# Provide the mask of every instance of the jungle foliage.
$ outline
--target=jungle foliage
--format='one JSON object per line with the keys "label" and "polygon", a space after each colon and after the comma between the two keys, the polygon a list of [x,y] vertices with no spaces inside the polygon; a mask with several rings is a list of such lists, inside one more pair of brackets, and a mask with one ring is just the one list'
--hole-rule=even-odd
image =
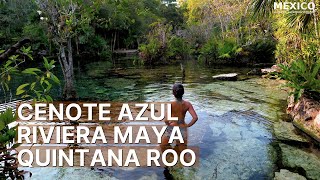
{"label": "jungle foliage", "polygon": [[[177,59],[183,53],[185,58],[190,57],[197,59],[208,64],[221,63],[229,63],[234,62],[238,64],[242,63],[242,59],[246,59],[250,58],[250,63],[269,63],[274,61],[274,51],[276,47],[276,41],[272,35],[273,31],[271,24],[271,19],[267,17],[262,19],[252,19],[253,13],[249,0],[233,1],[229,1],[217,0],[213,1],[209,0],[200,1],[196,0],[181,1],[179,11],[184,20],[183,26],[177,26],[174,28],[165,28],[169,25],[165,23],[159,23],[157,28],[167,30],[147,35],[147,40],[144,44],[140,45],[143,59],[145,59],[153,62],[153,59],[163,62]],[[178,52],[173,56],[163,56],[164,52],[170,51],[171,37],[180,37],[180,47],[183,47],[183,52]],[[157,58],[162,56],[162,59]],[[165,39],[159,39],[165,37]]]}
{"label": "jungle foliage", "polygon": [[[309,44],[316,44],[315,39],[319,39],[319,12],[305,13],[273,13],[273,1],[259,0],[241,0],[237,1],[231,0],[195,0],[179,1],[179,7],[172,5],[165,5],[159,0],[95,0],[91,1],[81,0],[27,0],[23,1],[13,0],[9,1],[0,1],[0,23],[4,25],[0,27],[0,49],[6,49],[22,38],[27,37],[31,39],[32,55],[37,63],[43,60],[43,56],[49,56],[59,62],[64,77],[63,82],[64,86],[63,95],[64,99],[73,99],[78,98],[73,84],[75,67],[89,62],[101,60],[112,62],[113,54],[116,50],[131,49],[139,49],[141,61],[135,64],[161,64],[172,63],[190,58],[209,64],[220,63],[238,65],[245,65],[257,63],[283,63],[288,65],[297,60],[304,60],[309,68],[312,58],[303,56],[313,54],[317,57],[319,56],[317,48],[310,49]],[[319,0],[314,2],[319,5]]]}
{"label": "jungle foliage", "polygon": [[[0,77],[1,75],[0,83],[2,88],[1,91],[4,92],[4,101],[12,101],[12,91],[15,91],[16,97],[21,98],[28,101],[33,99],[33,103],[38,102],[52,102],[53,100],[50,93],[52,87],[60,83],[59,79],[51,72],[55,66],[55,61],[53,60],[49,61],[47,58],[43,57],[43,67],[39,67],[23,68],[23,65],[29,61],[33,61],[31,46],[27,48],[23,47],[3,61],[5,62],[0,67]],[[6,111],[0,113],[0,157],[1,161],[0,170],[0,179],[23,179],[28,172],[18,169],[17,151],[14,149],[21,145],[13,142],[16,137],[17,131],[17,126],[13,124],[17,119],[17,116],[10,107],[5,110]],[[15,89],[10,83],[23,74],[27,74],[25,82],[29,82],[20,85]],[[9,51],[0,50],[0,54],[1,56]]]}
{"label": "jungle foliage", "polygon": [[[311,96],[316,99],[320,99],[320,52],[319,29],[320,27],[318,22],[320,17],[318,9],[305,13],[292,13],[290,10],[278,13],[274,13],[273,4],[274,1],[257,0],[252,2],[254,9],[255,16],[259,18],[270,17],[274,19],[273,27],[277,30],[273,33],[277,40],[277,43],[275,51],[275,56],[281,70],[279,76],[288,81],[287,84],[292,90],[295,100],[297,100],[304,94]],[[319,1],[311,1],[316,4],[319,5]],[[319,9],[319,6],[315,7]]]}

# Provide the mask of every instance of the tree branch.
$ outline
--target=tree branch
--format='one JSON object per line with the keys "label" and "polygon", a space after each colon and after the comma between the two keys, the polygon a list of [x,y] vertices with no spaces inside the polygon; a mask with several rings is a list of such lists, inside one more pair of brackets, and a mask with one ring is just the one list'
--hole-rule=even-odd
{"label": "tree branch", "polygon": [[4,53],[0,54],[0,60],[4,60],[6,59],[13,54],[16,53],[17,49],[18,50],[24,45],[31,42],[30,39],[25,38],[25,39],[22,40],[18,42],[5,51]]}

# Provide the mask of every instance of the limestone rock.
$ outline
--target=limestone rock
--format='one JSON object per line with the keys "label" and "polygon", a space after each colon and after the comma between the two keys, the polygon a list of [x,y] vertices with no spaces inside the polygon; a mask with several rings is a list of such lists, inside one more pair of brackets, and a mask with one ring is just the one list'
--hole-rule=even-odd
{"label": "limestone rock", "polygon": [[302,96],[297,103],[294,103],[292,96],[289,100],[289,104],[287,109],[287,113],[290,114],[293,119],[293,121],[294,125],[312,137],[319,142],[320,142],[320,128],[317,122],[318,122],[320,111],[320,102],[317,101],[306,97],[307,96]]}
{"label": "limestone rock", "polygon": [[319,112],[314,121],[314,125],[320,129],[320,112]]}
{"label": "limestone rock", "polygon": [[267,74],[276,72],[280,72],[281,70],[277,65],[273,65],[271,68],[267,68],[261,69],[261,73],[263,74]]}
{"label": "limestone rock", "polygon": [[309,141],[306,138],[298,134],[297,130],[295,128],[291,122],[287,122],[281,121],[279,122],[274,124],[274,132],[277,139],[285,141],[296,141],[304,143],[306,143]]}
{"label": "limestone rock", "polygon": [[295,120],[297,119],[305,121],[313,120],[317,116],[320,111],[320,102],[318,102],[312,99],[310,99],[304,96],[303,95],[295,105],[289,109],[288,108],[288,112]]}
{"label": "limestone rock", "polygon": [[280,172],[275,172],[275,175],[274,180],[306,180],[306,178],[302,176],[297,173],[290,172],[290,171],[285,169],[281,169]]}
{"label": "limestone rock", "polygon": [[302,168],[305,172],[306,174],[306,178],[311,179],[320,179],[320,173],[319,169],[320,165],[320,159],[318,156],[311,152],[307,152],[301,149],[288,145],[280,143],[279,145],[281,150],[282,158],[282,162],[285,167],[292,169],[297,169],[297,170]]}
{"label": "limestone rock", "polygon": [[211,77],[218,80],[232,81],[236,81],[238,76],[238,74],[236,73],[230,73],[228,74],[221,74],[214,76]]}

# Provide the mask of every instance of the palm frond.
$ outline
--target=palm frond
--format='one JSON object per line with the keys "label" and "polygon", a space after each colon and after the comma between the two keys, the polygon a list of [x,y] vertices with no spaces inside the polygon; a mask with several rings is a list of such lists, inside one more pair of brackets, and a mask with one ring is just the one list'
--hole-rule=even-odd
{"label": "palm frond", "polygon": [[252,6],[254,14],[255,17],[260,16],[265,17],[272,13],[272,12],[274,8],[274,2],[278,2],[278,0],[253,0],[252,2]]}
{"label": "palm frond", "polygon": [[312,31],[314,27],[313,26],[313,20],[314,16],[313,14],[301,13],[289,13],[286,15],[288,24],[290,28],[294,28],[299,31],[303,33],[307,33]]}

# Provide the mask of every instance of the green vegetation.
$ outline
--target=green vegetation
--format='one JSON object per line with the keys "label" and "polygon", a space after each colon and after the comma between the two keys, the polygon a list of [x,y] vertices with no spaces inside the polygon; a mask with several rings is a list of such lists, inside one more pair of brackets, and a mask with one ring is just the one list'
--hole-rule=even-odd
{"label": "green vegetation", "polygon": [[179,59],[186,58],[190,55],[192,51],[191,47],[186,39],[178,36],[173,33],[173,26],[170,24],[166,24],[163,22],[156,22],[150,25],[151,29],[147,37],[147,42],[139,45],[140,55],[143,60],[150,64],[162,64],[170,62],[170,60],[175,60]]}
{"label": "green vegetation", "polygon": [[319,46],[319,40],[305,38],[301,43],[301,47],[300,51],[295,50],[295,52],[292,52],[291,57],[295,59],[287,59],[284,64],[278,64],[282,70],[279,76],[288,81],[287,85],[292,88],[292,93],[297,101],[303,93],[315,99],[320,99],[320,67]]}
{"label": "green vegetation", "polygon": [[[265,51],[265,45],[271,45],[273,50],[275,46],[274,40],[272,37],[273,30],[272,30],[270,18],[256,19],[252,18],[253,13],[249,1],[245,0],[237,1],[228,1],[218,0],[212,1],[208,0],[202,1],[192,0],[188,0],[182,6],[187,9],[187,13],[185,13],[187,38],[194,46],[196,54],[200,54],[200,59],[204,59],[206,63],[217,63],[222,62],[227,63],[231,60],[236,63],[241,63],[243,59],[250,59],[251,62],[273,62],[273,51]],[[262,57],[261,53],[262,51],[264,55]]]}
{"label": "green vegetation", "polygon": [[35,102],[36,101],[47,102],[52,102],[53,100],[50,95],[50,91],[53,85],[55,84],[59,84],[60,83],[59,79],[50,71],[55,67],[55,61],[51,59],[50,64],[48,61],[44,56],[44,61],[43,65],[45,69],[45,71],[41,71],[40,69],[36,68],[28,68],[22,71],[23,74],[27,74],[33,76],[34,76],[34,80],[32,82],[23,84],[18,87],[16,91],[16,95],[18,95],[22,97],[23,98],[33,98]]}
{"label": "green vegetation", "polygon": [[316,93],[319,97],[320,91],[320,81],[317,77],[320,67],[320,60],[319,60],[315,63],[311,65],[307,65],[305,61],[301,60],[297,60],[293,62],[292,62],[290,66],[281,64],[279,65],[281,69],[280,77],[288,81],[287,85],[293,89],[292,95],[293,94],[295,98],[295,100],[299,99],[304,92],[305,90],[309,93],[315,94]]}
{"label": "green vegetation", "polygon": [[[252,19],[253,13],[248,0],[234,1],[226,1],[218,0],[212,1],[208,0],[202,1],[193,0],[183,1],[179,8],[181,13],[175,14],[184,19],[185,24],[170,29],[170,24],[164,23],[159,23],[157,27],[157,32],[147,36],[146,44],[140,45],[143,59],[159,64],[159,57],[161,57],[160,61],[164,63],[170,60],[175,59],[183,54],[182,58],[190,56],[207,64],[224,63],[242,63],[242,59],[250,59],[250,62],[257,63],[267,63],[274,62],[274,51],[276,47],[276,42],[272,35],[273,33],[271,18],[267,17],[262,19]],[[164,52],[170,52],[171,46],[167,46],[170,42],[171,36],[178,35],[182,44],[178,46],[183,47],[183,51],[177,51],[173,50],[169,55]],[[158,59],[156,62],[152,59]]]}
{"label": "green vegetation", "polygon": [[60,83],[59,79],[51,72],[55,66],[55,62],[56,61],[52,60],[48,62],[47,58],[43,57],[44,62],[43,63],[43,71],[39,68],[34,67],[25,69],[21,71],[20,69],[22,65],[27,63],[27,60],[33,61],[31,47],[26,48],[22,46],[21,50],[22,54],[21,55],[15,54],[10,56],[2,65],[0,69],[0,74],[1,76],[0,83],[5,96],[4,99],[11,101],[12,88],[10,85],[11,81],[17,77],[23,75],[28,75],[25,76],[28,80],[24,81],[25,83],[32,79],[32,82],[21,84],[15,91],[17,96],[26,99],[32,99],[35,101],[49,102],[53,101],[50,95],[50,91],[52,86]]}
{"label": "green vegetation", "polygon": [[[33,98],[33,102],[52,102],[53,100],[50,95],[50,91],[52,87],[60,82],[58,78],[51,72],[55,66],[55,62],[53,59],[49,62],[47,58],[43,57],[44,62],[43,64],[43,68],[27,68],[21,71],[20,69],[22,65],[26,64],[28,60],[33,61],[31,47],[26,48],[22,47],[16,52],[10,51],[10,49],[6,51],[0,51],[1,57],[5,60],[0,69],[0,74],[1,76],[0,83],[5,96],[5,100],[11,101],[12,92],[11,81],[17,77],[25,74],[27,79],[32,81],[31,82],[22,84],[15,90],[18,97],[28,100]],[[0,112],[0,157],[1,161],[0,170],[0,179],[24,179],[23,175],[27,172],[18,170],[18,165],[15,147],[16,149],[20,144],[14,144],[14,139],[16,138],[17,130],[17,126],[9,127],[13,122],[17,120],[17,116],[13,112],[12,108],[7,108],[4,112]],[[9,55],[10,55],[6,60],[5,57]],[[16,53],[20,51],[20,55]]]}
{"label": "green vegetation", "polygon": [[[234,84],[238,87],[229,92],[231,83],[207,83],[212,81],[211,74],[219,71],[210,67],[218,64],[238,66],[259,65],[268,66],[277,63],[281,70],[277,75],[286,80],[296,101],[304,94],[320,101],[320,75],[319,0],[312,0],[318,7],[317,11],[306,13],[294,13],[289,10],[273,14],[273,0],[180,0],[179,7],[172,5],[164,5],[161,0],[0,0],[0,50],[0,69],[1,101],[11,101],[15,98],[45,102],[53,101],[52,91],[57,84],[63,84],[59,95],[65,100],[131,101],[135,102],[147,99],[151,101],[167,98],[168,84],[177,81],[188,83],[193,97],[198,107],[203,105],[203,97],[208,98],[208,103],[223,102],[222,106],[213,110],[223,112],[221,108],[231,104],[231,108],[226,109],[226,115],[247,112],[253,113],[268,115],[271,111],[275,120],[279,120],[277,101],[279,93],[274,93],[274,89],[268,87],[264,93],[250,80]],[[16,127],[9,128],[9,124],[15,121],[16,117],[11,108],[0,114],[0,158],[4,165],[0,169],[0,179],[20,179],[23,172],[17,170],[16,159],[10,152],[19,145],[13,143],[16,133]],[[144,71],[138,68],[129,68],[119,59],[114,58],[116,53],[126,50],[138,50],[140,56],[131,58],[132,64],[144,66],[159,66],[172,63],[174,65],[149,69]],[[189,66],[185,70],[183,60],[194,59]],[[203,106],[208,109],[204,115],[212,113],[212,107]],[[207,66],[205,70],[199,68],[197,63]],[[234,71],[233,67],[218,72]],[[173,174],[180,174],[179,169],[174,169]],[[258,107],[259,111],[252,111],[252,107]],[[201,97],[192,93],[203,93]],[[273,136],[267,132],[264,137]],[[154,87],[150,82],[158,82]],[[265,129],[257,129],[260,134]],[[20,77],[24,82],[16,81]],[[248,145],[256,141],[249,140]],[[78,82],[74,82],[76,74]],[[88,71],[82,76],[83,70]],[[242,132],[252,132],[246,129]],[[254,171],[255,175],[261,174]],[[216,93],[220,90],[222,94]]]}
{"label": "green vegetation", "polygon": [[[0,135],[1,133],[0,140],[0,149],[2,150],[6,148],[10,143],[13,143],[13,141],[16,136],[16,128],[9,128],[9,124],[13,122],[17,119],[17,116],[12,113],[12,109],[8,108],[7,110],[1,113],[0,114]],[[16,146],[12,148],[14,148],[18,145],[14,145]]]}
{"label": "green vegetation", "polygon": [[[13,150],[19,146],[19,144],[13,144],[15,138],[17,133],[16,127],[9,128],[9,124],[13,122],[17,119],[17,116],[12,113],[12,109],[11,110],[10,108],[0,114],[0,156],[1,160],[4,164],[0,164],[0,178],[3,179],[7,179],[9,178],[14,179],[18,178],[21,179],[23,174],[23,172],[18,170],[17,167],[17,162],[16,155]],[[8,147],[9,145],[10,149],[6,147]]]}
{"label": "green vegetation", "polygon": [[[28,0],[21,2],[17,0],[0,2],[0,22],[5,25],[0,27],[0,48],[7,49],[20,40],[26,37],[30,39],[33,51],[28,53],[39,63],[46,56],[59,62],[63,78],[62,84],[64,85],[62,97],[70,100],[78,98],[74,82],[75,72],[93,59],[103,61],[114,64],[113,54],[115,50],[138,49],[140,59],[134,58],[134,63],[142,65],[158,65],[172,63],[189,59],[194,59],[201,63],[209,65],[214,64],[249,65],[260,63],[283,63],[290,67],[292,62],[300,59],[306,63],[307,69],[311,68],[312,64],[318,62],[313,59],[318,57],[319,13],[315,12],[309,13],[290,13],[290,11],[278,13],[273,13],[273,1],[258,0],[254,1],[248,0],[235,1],[231,0],[195,0],[179,1],[179,6],[162,4],[160,0],[95,0],[91,1],[81,0],[34,1]],[[26,87],[22,88],[27,93],[36,94],[39,90],[44,94],[49,85],[32,93],[30,88],[33,82],[27,82]],[[1,81],[1,85],[5,88],[12,77],[5,74]],[[48,75],[49,81],[43,81],[44,83],[52,81],[51,75]],[[16,73],[14,67],[10,73]],[[313,80],[319,79],[317,74]],[[19,62],[12,58],[12,62]],[[7,66],[14,65],[10,62]],[[3,67],[7,64],[1,63]],[[313,91],[313,87],[308,88]]]}
{"label": "green vegetation", "polygon": [[[319,37],[319,13],[315,10],[308,13],[293,13],[289,10],[278,14],[272,14],[273,10],[273,1],[256,0],[258,1],[254,1],[254,11],[256,16],[261,17],[272,16],[274,20],[273,24],[277,29],[274,34],[278,41],[275,51],[275,56],[282,71],[281,71],[279,76],[288,81],[287,86],[291,87],[295,100],[297,100],[304,94],[316,99],[320,99],[320,60],[319,51],[320,53],[319,44],[320,44]],[[313,1],[315,4],[319,3],[319,1]]]}

